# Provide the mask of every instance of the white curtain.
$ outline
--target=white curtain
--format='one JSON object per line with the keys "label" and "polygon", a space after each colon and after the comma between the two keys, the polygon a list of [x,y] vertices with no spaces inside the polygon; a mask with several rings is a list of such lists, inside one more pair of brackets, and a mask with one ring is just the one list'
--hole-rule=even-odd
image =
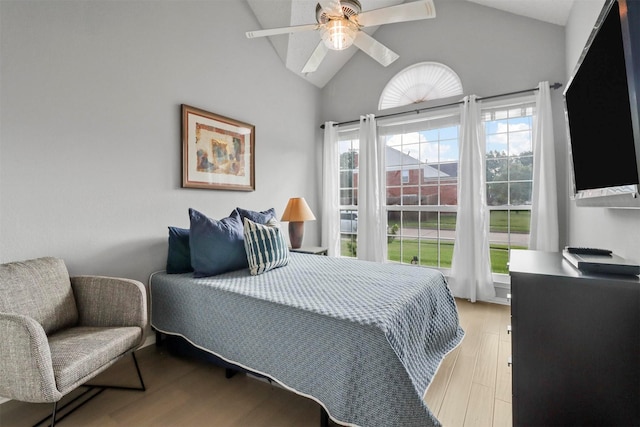
{"label": "white curtain", "polygon": [[456,297],[465,298],[474,302],[478,299],[485,299],[496,297],[492,279],[489,249],[489,213],[486,197],[486,171],[485,134],[480,116],[480,110],[475,96],[466,96],[461,107],[460,144],[458,175],[458,209],[456,225],[456,236],[453,254],[451,274],[449,281],[450,288]]}
{"label": "white curtain", "polygon": [[329,256],[340,256],[340,226],[339,193],[339,165],[338,132],[334,122],[325,122],[323,153],[323,179],[322,202],[322,231],[321,235],[322,245],[327,248]]}
{"label": "white curtain", "polygon": [[369,114],[360,118],[359,151],[358,196],[358,216],[357,255],[358,259],[380,262],[385,262],[387,249],[384,211],[385,197],[384,144],[377,139],[376,122],[374,114]]}
{"label": "white curtain", "polygon": [[534,153],[533,170],[533,189],[529,248],[533,250],[554,251],[559,251],[557,191],[554,140],[549,82],[540,82],[536,96],[536,114],[534,118],[533,137],[533,149]]}

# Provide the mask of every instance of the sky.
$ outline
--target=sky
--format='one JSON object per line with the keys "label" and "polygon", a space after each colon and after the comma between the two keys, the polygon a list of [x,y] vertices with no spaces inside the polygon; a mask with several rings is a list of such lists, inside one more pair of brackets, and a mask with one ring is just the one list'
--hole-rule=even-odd
{"label": "sky", "polygon": [[[459,160],[459,126],[449,126],[440,128],[387,136],[387,145],[392,147],[412,157],[420,159],[421,162],[430,163],[455,162]],[[524,152],[532,152],[532,118],[530,110],[515,109],[492,113],[483,117],[493,119],[485,121],[486,139],[486,152],[495,151],[506,153],[511,156],[517,156]],[[359,140],[342,141],[340,145],[340,153],[359,148]]]}
{"label": "sky", "polygon": [[[453,161],[458,161],[459,155],[458,137],[459,131],[458,125],[442,128],[391,136],[387,139],[387,144],[413,157],[419,158],[422,162],[431,163],[437,163]],[[486,129],[486,152],[493,151],[505,152],[512,156],[519,155],[524,152],[532,151],[532,120],[529,116],[490,121],[485,123]]]}

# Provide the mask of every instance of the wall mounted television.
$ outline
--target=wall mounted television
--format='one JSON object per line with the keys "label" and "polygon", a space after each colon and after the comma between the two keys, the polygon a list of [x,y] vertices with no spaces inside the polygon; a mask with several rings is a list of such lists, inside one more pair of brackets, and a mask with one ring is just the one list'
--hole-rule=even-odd
{"label": "wall mounted television", "polygon": [[578,206],[640,207],[640,0],[607,0],[564,92],[564,103],[573,181],[573,196]]}

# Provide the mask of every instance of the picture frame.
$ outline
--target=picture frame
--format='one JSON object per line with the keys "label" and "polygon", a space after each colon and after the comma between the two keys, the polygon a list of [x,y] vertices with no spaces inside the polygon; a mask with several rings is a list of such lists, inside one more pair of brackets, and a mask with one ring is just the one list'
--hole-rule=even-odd
{"label": "picture frame", "polygon": [[182,118],[182,187],[218,190],[255,191],[255,126],[250,124],[216,114],[189,105],[181,104]]}

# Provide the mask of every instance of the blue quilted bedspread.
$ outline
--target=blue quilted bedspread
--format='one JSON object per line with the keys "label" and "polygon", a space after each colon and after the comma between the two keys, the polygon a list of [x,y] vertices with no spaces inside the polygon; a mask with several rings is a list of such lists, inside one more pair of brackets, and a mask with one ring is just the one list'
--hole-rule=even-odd
{"label": "blue quilted bedspread", "polygon": [[191,274],[154,274],[151,279],[151,325],[161,332],[183,336],[193,344],[238,365],[271,378],[294,392],[311,397],[323,405],[333,420],[344,425],[373,426],[427,426],[440,424],[423,401],[424,395],[444,356],[462,341],[464,333],[460,327],[455,302],[441,273],[435,270],[405,265],[372,263],[358,260],[292,253],[289,265],[252,277],[247,269],[207,278],[194,279]]}

